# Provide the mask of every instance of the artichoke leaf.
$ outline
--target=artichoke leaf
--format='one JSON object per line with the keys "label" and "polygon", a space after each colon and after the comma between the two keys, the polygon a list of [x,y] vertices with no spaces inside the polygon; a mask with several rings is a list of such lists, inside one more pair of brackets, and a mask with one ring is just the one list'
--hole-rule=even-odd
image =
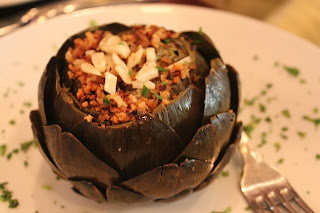
{"label": "artichoke leaf", "polygon": [[163,122],[149,113],[142,112],[138,111],[136,117],[137,121],[102,128],[90,122],[84,120],[74,127],[73,130],[74,135],[80,140],[82,144],[101,160],[109,165],[116,170],[120,174],[122,178],[127,179],[131,178],[150,170],[156,167],[173,161],[176,156],[183,150],[183,144],[180,138],[174,130]]}
{"label": "artichoke leaf", "polygon": [[235,114],[230,112],[226,112],[215,116],[211,118],[211,123],[204,126],[199,129],[191,141],[184,150],[177,158],[174,162],[180,162],[186,158],[192,159],[196,159],[207,162],[214,163],[222,149],[224,148],[229,141],[235,121]]}
{"label": "artichoke leaf", "polygon": [[78,193],[90,199],[102,202],[107,200],[106,199],[105,196],[101,193],[97,187],[91,182],[83,180],[79,181],[74,181],[69,179],[69,180],[72,184]]}
{"label": "artichoke leaf", "polygon": [[205,80],[206,87],[205,85],[205,102],[203,120],[203,124],[209,123],[211,117],[214,115],[224,112],[228,111],[230,108],[230,96],[231,98],[230,84],[226,69],[222,69],[222,67],[219,67],[216,72],[213,68]]}
{"label": "artichoke leaf", "polygon": [[153,199],[145,196],[141,194],[124,189],[118,186],[109,186],[107,189],[106,193],[108,201],[111,203],[122,204],[144,204],[149,203],[153,201]]}
{"label": "artichoke leaf", "polygon": [[157,201],[155,202],[166,203],[173,202],[181,199],[188,196],[189,195],[193,192],[193,189],[188,189],[186,190],[181,192],[171,197],[164,199],[155,200]]}
{"label": "artichoke leaf", "polygon": [[64,179],[66,179],[66,176],[58,169],[53,160],[50,154],[46,145],[44,137],[45,137],[42,128],[42,123],[40,114],[38,110],[34,111],[31,111],[30,115],[30,119],[32,124],[32,128],[33,134],[37,147],[39,147],[39,150],[41,154],[45,160],[49,165],[54,172],[59,176]]}
{"label": "artichoke leaf", "polygon": [[98,186],[106,188],[107,186],[111,185],[119,180],[119,176],[117,172],[113,169],[101,161],[88,150],[70,133],[66,132],[62,132],[62,129],[57,125],[52,125],[50,126],[44,126],[43,129],[47,146],[50,153],[55,163],[60,170],[69,178],[81,178],[89,180]]}
{"label": "artichoke leaf", "polygon": [[182,92],[186,90],[190,84],[190,79],[188,78],[187,78],[180,80],[181,81],[177,84],[175,84],[171,85],[170,96],[171,98],[175,96],[177,96]]}
{"label": "artichoke leaf", "polygon": [[230,81],[231,91],[231,102],[230,107],[236,115],[238,112],[239,104],[241,95],[240,92],[241,92],[240,83],[240,79],[239,74],[232,66],[227,64],[228,76]]}
{"label": "artichoke leaf", "polygon": [[165,123],[173,128],[181,138],[184,144],[187,145],[190,141],[198,129],[201,125],[202,114],[203,106],[203,95],[202,91],[195,87],[191,85],[186,90],[174,99],[170,101],[168,105],[164,106],[165,105],[159,105],[153,112],[153,114]]}
{"label": "artichoke leaf", "polygon": [[217,58],[221,58],[219,52],[215,47],[213,44],[213,43],[209,37],[204,33],[203,32],[201,36],[198,32],[188,31],[190,32],[182,32],[181,35],[186,37],[187,39],[191,39],[196,47],[196,49],[205,59],[208,63],[211,59]]}
{"label": "artichoke leaf", "polygon": [[180,163],[180,166],[174,163],[164,165],[156,168],[152,170],[141,175],[131,179],[124,182],[121,184],[132,190],[154,199],[162,199],[171,197],[185,190],[194,188],[200,184],[203,180],[207,178],[213,167],[213,164],[206,162],[193,159],[186,159],[184,162]]}

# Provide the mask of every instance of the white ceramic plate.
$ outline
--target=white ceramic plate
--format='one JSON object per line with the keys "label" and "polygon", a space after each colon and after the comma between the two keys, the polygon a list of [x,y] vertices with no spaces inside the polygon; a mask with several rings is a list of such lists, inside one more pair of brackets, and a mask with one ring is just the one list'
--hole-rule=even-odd
{"label": "white ceramic plate", "polygon": [[[267,131],[266,144],[258,149],[267,161],[277,166],[305,200],[316,212],[320,212],[319,196],[320,162],[315,156],[320,153],[320,130],[313,123],[303,119],[304,114],[314,118],[320,118],[320,112],[316,113],[314,109],[320,109],[319,93],[320,89],[320,49],[301,39],[254,20],[232,14],[205,8],[162,4],[144,5],[134,5],[112,6],[81,11],[55,18],[42,25],[31,25],[0,39],[0,100],[1,104],[0,135],[0,145],[7,144],[7,153],[19,146],[21,142],[33,139],[28,116],[31,109],[37,108],[37,87],[40,76],[47,62],[64,40],[73,34],[88,27],[92,19],[99,24],[114,22],[129,24],[157,24],[176,31],[191,30],[198,31],[199,27],[212,38],[226,62],[237,68],[241,76],[242,88],[242,98],[252,99],[258,95],[258,98],[254,106],[242,106],[240,118],[246,125],[250,122],[252,113],[262,120],[252,133],[255,146],[261,143],[261,133]],[[79,196],[70,189],[71,184],[56,178],[35,148],[31,148],[27,153],[14,154],[9,161],[5,156],[0,156],[0,183],[8,181],[8,189],[13,190],[13,198],[18,198],[20,205],[14,210],[8,209],[7,204],[0,202],[0,212],[21,212],[58,213],[62,212],[93,213],[150,212],[161,213],[166,212],[185,213],[223,211],[230,206],[235,213],[245,212],[246,203],[239,189],[239,185],[242,163],[238,152],[225,169],[225,173],[230,172],[228,177],[221,176],[206,188],[174,203],[166,204],[152,204],[141,207],[122,207],[98,203]],[[300,72],[299,77],[293,77],[284,69],[283,65],[299,68]],[[272,88],[267,90],[267,94],[263,96],[259,94],[271,82]],[[287,118],[280,112],[287,108],[291,114],[291,118]],[[260,102],[266,106],[265,113],[259,110]],[[277,152],[274,145],[278,141],[282,148]],[[303,139],[298,136],[297,130],[306,134]],[[272,120],[271,125],[264,119],[269,116]],[[28,161],[28,167],[24,166],[24,161]],[[50,186],[52,190],[45,190],[46,186]],[[283,157],[282,164],[276,163]],[[281,134],[289,137],[284,139]],[[28,102],[33,103],[30,108]],[[301,84],[301,79],[306,82]]]}
{"label": "white ceramic plate", "polygon": [[0,7],[6,7],[18,5],[27,3],[36,1],[40,1],[38,0],[0,0]]}

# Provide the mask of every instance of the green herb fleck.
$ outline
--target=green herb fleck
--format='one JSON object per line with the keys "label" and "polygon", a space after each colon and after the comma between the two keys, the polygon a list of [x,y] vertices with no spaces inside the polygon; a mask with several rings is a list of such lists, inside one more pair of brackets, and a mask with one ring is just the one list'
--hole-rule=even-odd
{"label": "green herb fleck", "polygon": [[198,35],[199,34],[201,37],[202,35],[202,27],[199,27]]}
{"label": "green herb fleck", "polygon": [[129,70],[129,75],[132,76],[132,69]]}
{"label": "green herb fleck", "polygon": [[262,90],[260,93],[262,96],[267,94],[267,91],[266,90]]}
{"label": "green herb fleck", "polygon": [[277,67],[281,64],[277,61],[275,61],[274,64],[275,67]]}
{"label": "green herb fleck", "polygon": [[229,207],[227,208],[223,211],[213,211],[210,213],[229,213],[233,210],[231,209],[233,208]]}
{"label": "green herb fleck", "polygon": [[104,95],[103,102],[106,107],[108,107],[111,102],[112,101],[108,100],[109,99],[105,96]]}
{"label": "green herb fleck", "polygon": [[19,112],[20,114],[24,114],[24,110],[22,108]]}
{"label": "green herb fleck", "polygon": [[61,178],[58,176],[56,176],[56,180],[59,181]]}
{"label": "green herb fleck", "polygon": [[11,119],[9,122],[10,125],[15,125],[16,124],[15,120]]}
{"label": "green herb fleck", "polygon": [[280,134],[280,137],[283,139],[287,140],[288,138],[288,136],[283,134]]}
{"label": "green herb fleck", "polygon": [[8,202],[9,203],[8,206],[10,208],[16,208],[19,204],[18,200],[13,198],[12,195],[12,191],[9,191],[6,187],[6,185],[9,183],[7,182],[3,182],[5,183],[0,183],[0,191],[1,193],[0,197],[0,201],[4,202]]}
{"label": "green herb fleck", "polygon": [[283,127],[280,129],[284,132],[288,131],[289,128],[287,127]]}
{"label": "green herb fleck", "polygon": [[123,42],[119,42],[119,45],[124,45],[124,43]]}
{"label": "green herb fleck", "polygon": [[277,162],[277,164],[282,164],[284,161],[283,157],[282,159],[281,157]]}
{"label": "green herb fleck", "polygon": [[10,199],[9,202],[9,206],[7,207],[12,208],[16,208],[19,204],[19,203],[17,199]]}
{"label": "green herb fleck", "polygon": [[29,141],[27,141],[20,144],[20,147],[23,152],[27,152],[28,150],[31,146],[31,145],[35,144],[35,141],[33,140]]}
{"label": "green herb fleck", "polygon": [[160,58],[160,56],[158,55],[156,55],[156,60],[159,60]]}
{"label": "green herb fleck", "polygon": [[7,148],[8,147],[4,144],[0,146],[0,156],[4,156],[6,152]]}
{"label": "green herb fleck", "polygon": [[168,83],[169,82],[165,82],[162,84],[166,86]]}
{"label": "green herb fleck", "polygon": [[245,104],[249,106],[255,105],[254,104],[257,98],[247,99],[245,97],[244,102]]}
{"label": "green herb fleck", "polygon": [[222,171],[221,174],[222,177],[228,177],[229,175],[229,171]]}
{"label": "green herb fleck", "polygon": [[303,115],[303,119],[310,122],[314,123],[316,127],[319,125],[320,125],[320,118],[312,118],[308,116],[305,115],[304,117]]}
{"label": "green herb fleck", "polygon": [[282,115],[286,117],[287,118],[291,118],[291,114],[288,109],[285,109],[281,111]]}
{"label": "green herb fleck", "polygon": [[297,131],[297,135],[302,139],[306,137],[307,133],[305,132]]}
{"label": "green herb fleck", "polygon": [[320,154],[316,154],[316,159],[319,160],[320,160]]}
{"label": "green herb fleck", "polygon": [[300,79],[300,81],[298,81],[302,84],[305,84],[306,82],[306,80],[304,79]]}
{"label": "green herb fleck", "polygon": [[250,205],[249,207],[248,205],[245,209],[246,211],[250,211],[251,209]]}
{"label": "green herb fleck", "polygon": [[167,44],[171,42],[171,39],[170,38],[166,38],[164,41],[165,44]]}
{"label": "green herb fleck", "polygon": [[52,190],[52,187],[48,185],[42,185],[42,187],[41,188],[49,191]]}
{"label": "green herb fleck", "polygon": [[308,191],[306,191],[307,194],[311,194],[310,193],[309,189]]}
{"label": "green herb fleck", "polygon": [[195,44],[197,44],[201,43],[201,40],[193,40],[194,45]]}
{"label": "green herb fleck", "polygon": [[314,108],[313,111],[316,115],[319,111],[319,109],[318,108]]}
{"label": "green herb fleck", "polygon": [[28,167],[29,163],[28,165],[28,161],[25,160],[24,162],[24,166],[27,167]]}
{"label": "green herb fleck", "polygon": [[161,96],[156,92],[154,93],[157,98],[161,100],[164,98]]}
{"label": "green herb fleck", "polygon": [[299,74],[299,70],[297,68],[293,67],[285,66],[284,64],[283,68],[291,75],[295,77],[297,77]]}
{"label": "green herb fleck", "polygon": [[264,104],[260,103],[259,106],[260,112],[265,112],[266,110],[266,108]]}
{"label": "green herb fleck", "polygon": [[24,82],[20,81],[18,82],[18,86],[23,87],[24,87]]}
{"label": "green herb fleck", "polygon": [[251,120],[249,124],[244,126],[243,129],[250,138],[251,136],[251,134],[254,129],[256,125],[260,123],[261,119],[257,118],[253,115],[251,116]]}
{"label": "green herb fleck", "polygon": [[23,106],[27,107],[31,107],[32,105],[32,103],[28,101],[24,101],[26,102],[23,102]]}
{"label": "green herb fleck", "polygon": [[60,208],[65,208],[65,206],[63,205],[61,205]]}
{"label": "green herb fleck", "polygon": [[279,142],[275,142],[277,143],[274,143],[274,146],[277,152],[281,149],[281,144]]}
{"label": "green herb fleck", "polygon": [[157,68],[159,72],[166,72],[167,70],[161,67],[157,66],[155,67]]}
{"label": "green herb fleck", "polygon": [[96,27],[98,25],[96,20],[92,20],[94,19],[90,20],[89,25],[89,27]]}
{"label": "green herb fleck", "polygon": [[254,62],[255,61],[259,60],[259,57],[256,53],[253,57]]}
{"label": "green herb fleck", "polygon": [[270,117],[266,117],[265,120],[266,122],[271,123],[272,121]]}
{"label": "green herb fleck", "polygon": [[269,83],[265,86],[269,89],[271,89],[273,86],[273,84],[271,83]]}
{"label": "green herb fleck", "polygon": [[12,153],[10,153],[6,156],[7,160],[10,160],[12,157]]}
{"label": "green herb fleck", "polygon": [[16,154],[19,153],[19,149],[16,149],[12,150],[12,153]]}
{"label": "green herb fleck", "polygon": [[148,95],[149,91],[149,90],[144,84],[143,87],[141,94],[144,98],[145,97]]}

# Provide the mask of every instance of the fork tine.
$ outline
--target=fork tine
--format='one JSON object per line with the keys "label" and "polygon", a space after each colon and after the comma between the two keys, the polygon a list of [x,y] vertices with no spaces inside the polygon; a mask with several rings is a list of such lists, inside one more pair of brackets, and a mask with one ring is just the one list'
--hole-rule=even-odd
{"label": "fork tine", "polygon": [[289,188],[289,192],[292,196],[294,200],[299,206],[302,209],[307,213],[314,213],[314,212],[301,198],[294,189],[290,186],[291,187],[287,187]]}
{"label": "fork tine", "polygon": [[277,206],[279,202],[279,200],[278,200],[276,195],[274,191],[270,191],[272,192],[268,193],[265,199],[266,202],[269,207],[270,210],[275,213],[281,213],[281,212]]}
{"label": "fork tine", "polygon": [[281,194],[284,192],[280,191],[278,195],[281,205],[289,212],[292,213],[297,213],[297,212],[292,206],[290,203],[290,198],[287,197],[289,196],[285,196]]}

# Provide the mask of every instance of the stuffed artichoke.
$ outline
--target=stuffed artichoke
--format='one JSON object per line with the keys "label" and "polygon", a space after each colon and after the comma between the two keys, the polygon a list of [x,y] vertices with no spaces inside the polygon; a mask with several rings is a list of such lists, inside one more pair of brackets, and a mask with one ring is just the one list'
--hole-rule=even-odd
{"label": "stuffed artichoke", "polygon": [[39,84],[39,110],[32,111],[30,115],[34,137],[44,158],[56,174],[72,183],[75,191],[91,199],[124,204],[141,204],[157,201],[169,201],[177,199],[204,187],[214,179],[228,162],[237,145],[241,132],[241,124],[236,121],[239,98],[239,86],[238,73],[230,65],[225,65],[210,39],[202,32],[185,32],[179,33],[155,26],[134,26],[130,27],[117,23],[113,23],[84,31],[73,36],[64,43],[56,55],[48,63]]}

